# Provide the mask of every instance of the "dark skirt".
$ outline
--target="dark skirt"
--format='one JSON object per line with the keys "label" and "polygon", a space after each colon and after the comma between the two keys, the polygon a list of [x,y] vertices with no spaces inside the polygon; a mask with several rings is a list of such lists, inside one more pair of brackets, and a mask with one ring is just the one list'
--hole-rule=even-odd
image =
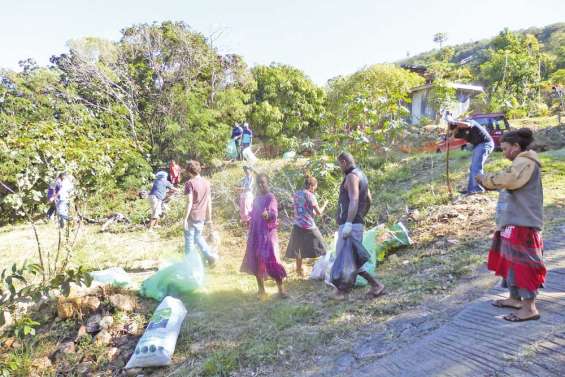
{"label": "dark skirt", "polygon": [[325,254],[326,250],[322,236],[318,228],[316,227],[309,229],[305,229],[298,226],[294,225],[292,229],[290,238],[285,257],[292,259],[296,259],[297,257],[306,258],[316,258]]}

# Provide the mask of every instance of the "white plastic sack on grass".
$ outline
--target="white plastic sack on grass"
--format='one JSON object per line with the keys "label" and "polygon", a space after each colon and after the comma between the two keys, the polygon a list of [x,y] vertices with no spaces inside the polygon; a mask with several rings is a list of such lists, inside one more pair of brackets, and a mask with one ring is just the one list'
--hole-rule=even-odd
{"label": "white plastic sack on grass", "polygon": [[119,267],[113,267],[104,270],[96,271],[91,272],[90,274],[93,279],[93,281],[102,283],[103,284],[110,284],[116,287],[126,287],[131,286],[132,282],[131,278],[128,274],[123,268]]}
{"label": "white plastic sack on grass", "polygon": [[330,259],[332,254],[328,252],[317,260],[313,267],[309,277],[310,280],[325,280],[326,271],[331,270]]}
{"label": "white plastic sack on grass", "polygon": [[246,147],[248,148],[243,149],[242,154],[243,158],[249,163],[251,164],[255,164],[257,162],[257,158],[252,152],[250,147]]}
{"label": "white plastic sack on grass", "polygon": [[137,344],[134,352],[126,366],[126,369],[170,365],[172,362],[172,358],[181,326],[186,315],[187,311],[183,303],[179,300],[170,296],[166,296],[156,309],[143,335]]}

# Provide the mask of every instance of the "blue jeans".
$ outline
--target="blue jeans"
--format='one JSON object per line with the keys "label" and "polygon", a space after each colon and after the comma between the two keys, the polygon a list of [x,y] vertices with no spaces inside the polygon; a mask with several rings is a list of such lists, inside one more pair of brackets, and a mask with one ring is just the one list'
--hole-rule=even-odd
{"label": "blue jeans", "polygon": [[484,165],[489,155],[495,147],[489,143],[482,143],[475,146],[472,151],[472,158],[471,162],[469,179],[468,184],[467,193],[471,193],[484,192],[484,188],[476,182],[475,177],[480,174],[483,174]]}
{"label": "blue jeans", "polygon": [[218,259],[218,255],[210,249],[210,248],[203,236],[204,221],[197,222],[189,221],[188,224],[188,229],[184,229],[185,247],[185,255],[187,256],[195,249],[195,245],[197,245],[201,253],[206,260],[210,263],[214,263]]}

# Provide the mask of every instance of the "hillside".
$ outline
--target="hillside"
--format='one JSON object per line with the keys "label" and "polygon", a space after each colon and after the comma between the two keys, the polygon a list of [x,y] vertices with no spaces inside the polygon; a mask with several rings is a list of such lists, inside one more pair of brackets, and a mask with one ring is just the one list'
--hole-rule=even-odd
{"label": "hillside", "polygon": [[[564,54],[562,49],[565,45],[565,23],[557,23],[540,28],[534,27],[526,29],[515,31],[517,34],[524,35],[530,34],[534,35],[543,46],[541,51],[557,56]],[[444,46],[454,49],[454,53],[449,63],[459,63],[465,59],[470,58],[468,66],[475,70],[488,59],[488,49],[494,47],[496,36],[490,38],[472,42],[453,45]],[[421,53],[402,60],[398,62],[399,64],[418,65],[427,65],[439,52],[438,48],[433,50]]]}

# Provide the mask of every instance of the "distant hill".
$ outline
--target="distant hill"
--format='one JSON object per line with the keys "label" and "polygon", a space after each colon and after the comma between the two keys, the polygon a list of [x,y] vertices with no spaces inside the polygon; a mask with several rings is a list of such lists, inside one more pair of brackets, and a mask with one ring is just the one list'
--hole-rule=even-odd
{"label": "distant hill", "polygon": [[[472,68],[476,68],[488,58],[487,50],[491,47],[496,35],[491,38],[467,43],[455,45],[448,45],[455,51],[450,63],[464,63],[467,59],[467,64]],[[539,42],[543,44],[543,52],[549,53],[555,55],[559,55],[559,49],[565,49],[565,23],[557,23],[540,28],[534,27],[514,32],[521,34],[532,34],[536,36]],[[398,62],[399,64],[416,65],[427,65],[439,51],[439,49],[435,49],[404,59]]]}

